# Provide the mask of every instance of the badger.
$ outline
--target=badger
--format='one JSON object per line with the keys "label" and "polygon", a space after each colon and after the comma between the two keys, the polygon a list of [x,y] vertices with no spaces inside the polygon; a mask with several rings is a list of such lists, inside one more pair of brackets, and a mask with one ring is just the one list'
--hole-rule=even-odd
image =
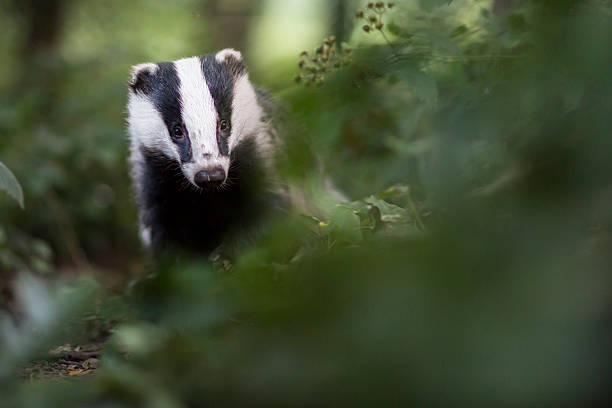
{"label": "badger", "polygon": [[129,161],[139,215],[140,236],[145,246],[155,252],[175,249],[191,251],[208,256],[236,241],[243,240],[247,231],[257,230],[262,221],[272,213],[286,210],[289,204],[286,192],[275,176],[275,161],[280,145],[273,119],[273,107],[266,95],[251,84],[240,51],[225,49],[215,53],[168,62],[139,64],[133,67],[128,85],[127,121],[130,145]]}

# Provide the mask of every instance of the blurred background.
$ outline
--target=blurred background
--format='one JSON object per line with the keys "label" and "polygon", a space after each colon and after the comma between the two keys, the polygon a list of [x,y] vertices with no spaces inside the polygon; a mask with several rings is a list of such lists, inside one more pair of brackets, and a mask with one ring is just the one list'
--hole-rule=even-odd
{"label": "blurred background", "polygon": [[[0,161],[13,173],[23,190],[24,208],[11,198],[19,192],[3,170],[0,177],[0,244],[0,390],[2,407],[98,406],[102,407],[301,406],[610,406],[612,354],[612,137],[612,2],[604,0],[412,0],[385,2],[353,0],[107,0],[0,1]],[[243,51],[253,83],[269,90],[285,110],[287,151],[277,170],[287,179],[310,187],[316,196],[317,156],[349,202],[331,206],[325,218],[291,215],[275,221],[260,244],[243,254],[228,272],[206,262],[175,265],[152,274],[137,236],[137,218],[128,176],[125,122],[126,83],[131,65],[209,53],[229,46]],[[84,344],[96,351],[96,367],[48,354],[49,350],[78,351]]]}
{"label": "blurred background", "polygon": [[123,269],[140,256],[136,233],[136,218],[126,169],[127,147],[125,124],[126,83],[131,66],[141,62],[175,60],[186,56],[201,55],[227,47],[243,50],[254,82],[273,91],[280,91],[289,87],[296,72],[296,57],[302,49],[311,48],[327,34],[335,32],[344,37],[348,36],[351,1],[185,1],[171,2],[159,1],[109,2],[60,0],[56,1],[3,1],[0,16],[3,33],[0,46],[2,65],[0,74],[1,104],[1,159],[16,175],[25,190],[27,211],[21,211],[2,197],[3,231],[14,241],[42,240],[52,247],[53,263],[68,268],[93,263],[100,266]]}

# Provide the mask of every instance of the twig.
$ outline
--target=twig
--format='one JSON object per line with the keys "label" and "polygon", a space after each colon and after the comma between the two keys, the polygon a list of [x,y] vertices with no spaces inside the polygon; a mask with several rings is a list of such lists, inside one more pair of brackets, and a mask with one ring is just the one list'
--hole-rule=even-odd
{"label": "twig", "polygon": [[382,35],[386,42],[388,44],[396,58],[400,58],[400,56],[395,47],[390,41],[387,36],[384,32],[383,29],[378,29],[378,30]]}

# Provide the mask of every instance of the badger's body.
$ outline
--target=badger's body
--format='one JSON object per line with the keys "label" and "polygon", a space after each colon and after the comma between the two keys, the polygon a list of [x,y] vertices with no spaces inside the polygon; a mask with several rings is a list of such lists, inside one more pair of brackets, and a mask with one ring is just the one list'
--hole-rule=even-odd
{"label": "badger's body", "polygon": [[279,147],[272,125],[263,107],[262,97],[250,83],[239,52],[232,50],[224,50],[214,54],[155,64],[150,63],[133,66],[128,105],[128,117],[131,173],[139,209],[140,231],[143,242],[155,252],[171,249],[189,250],[205,255],[231,241],[244,240],[250,231],[256,230],[266,216],[272,211],[285,208],[287,201],[274,176],[274,160]]}

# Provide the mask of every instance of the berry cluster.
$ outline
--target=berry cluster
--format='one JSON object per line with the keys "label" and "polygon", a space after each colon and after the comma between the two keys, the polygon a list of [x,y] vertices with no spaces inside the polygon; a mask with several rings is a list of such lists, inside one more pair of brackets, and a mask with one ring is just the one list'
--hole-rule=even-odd
{"label": "berry cluster", "polygon": [[356,18],[362,19],[367,23],[361,28],[367,33],[368,33],[375,29],[380,31],[384,28],[384,24],[382,20],[382,16],[388,9],[392,9],[395,5],[393,1],[387,2],[377,1],[379,2],[371,2],[367,3],[365,10],[358,10],[356,14]]}
{"label": "berry cluster", "polygon": [[323,83],[325,79],[325,74],[333,70],[349,65],[351,61],[349,55],[352,50],[345,44],[338,46],[336,36],[332,36],[323,40],[323,43],[315,51],[311,56],[307,51],[303,51],[300,55],[301,58],[298,64],[298,66],[302,72],[294,78],[295,82],[310,85],[314,84],[319,85]]}

